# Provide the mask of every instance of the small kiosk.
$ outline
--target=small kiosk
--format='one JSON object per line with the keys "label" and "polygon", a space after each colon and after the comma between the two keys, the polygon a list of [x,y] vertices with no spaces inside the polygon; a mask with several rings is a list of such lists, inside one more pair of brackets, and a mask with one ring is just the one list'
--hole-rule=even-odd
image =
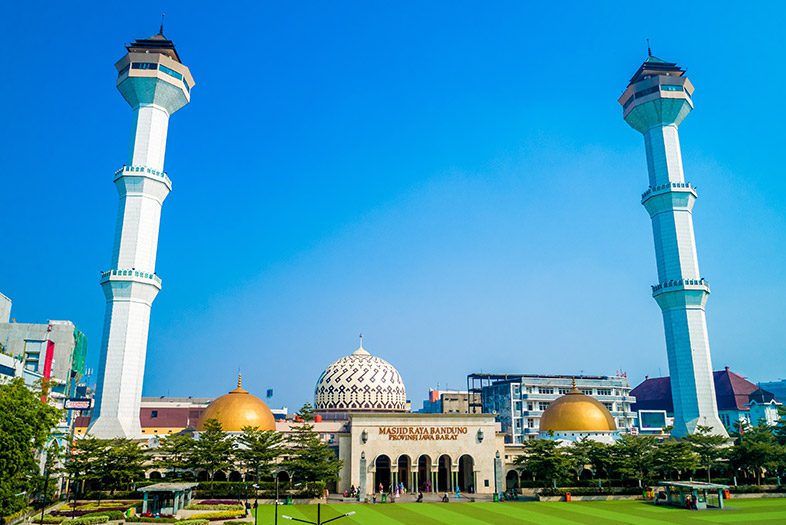
{"label": "small kiosk", "polygon": [[713,508],[724,509],[724,494],[729,487],[727,485],[699,482],[663,481],[658,484],[666,489],[656,491],[654,502],[656,504],[670,505],[699,510],[705,510],[709,508]]}
{"label": "small kiosk", "polygon": [[143,493],[142,514],[162,515],[175,515],[179,510],[184,508],[190,504],[192,497],[193,490],[199,483],[159,483],[139,488],[138,490]]}

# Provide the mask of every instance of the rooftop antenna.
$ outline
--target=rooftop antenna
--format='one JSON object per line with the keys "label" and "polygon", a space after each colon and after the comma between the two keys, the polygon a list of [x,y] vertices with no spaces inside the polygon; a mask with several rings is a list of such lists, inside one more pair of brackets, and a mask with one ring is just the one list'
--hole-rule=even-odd
{"label": "rooftop antenna", "polygon": [[652,56],[652,52],[650,44],[650,42],[649,38],[646,38],[648,55],[649,56],[651,57]]}
{"label": "rooftop antenna", "polygon": [[161,22],[159,31],[159,35],[163,36],[164,34],[164,19],[166,15],[166,13],[162,13],[161,18]]}

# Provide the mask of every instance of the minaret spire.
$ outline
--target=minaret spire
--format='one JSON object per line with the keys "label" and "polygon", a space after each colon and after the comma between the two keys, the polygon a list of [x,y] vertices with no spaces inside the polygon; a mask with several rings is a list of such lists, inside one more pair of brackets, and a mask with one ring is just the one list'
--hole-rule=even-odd
{"label": "minaret spire", "polygon": [[166,14],[167,13],[162,13],[161,18],[161,20],[159,32],[158,34],[162,36],[164,36],[164,21]]}
{"label": "minaret spire", "polygon": [[648,57],[650,57],[652,56],[652,52],[650,44],[650,39],[648,38],[646,38],[647,46]]}
{"label": "minaret spire", "polygon": [[133,132],[130,153],[122,167],[115,172],[112,178],[119,195],[118,217],[110,268],[102,273],[100,281],[106,301],[105,320],[96,392],[96,402],[89,433],[100,439],[141,437],[140,412],[150,319],[152,305],[163,283],[156,273],[156,261],[162,205],[172,188],[172,182],[163,169],[169,118],[189,102],[194,82],[188,67],[182,64],[172,42],[162,37],[138,39],[126,46],[127,52],[115,65],[118,74],[116,87],[132,108]]}
{"label": "minaret spire", "polygon": [[631,79],[619,101],[623,109],[623,117],[628,124],[643,135],[646,149],[649,184],[641,200],[651,219],[656,254],[657,282],[652,288],[652,295],[662,311],[674,412],[674,437],[680,437],[695,433],[700,425],[711,427],[714,434],[724,436],[728,435],[718,415],[705,308],[711,290],[700,272],[694,232],[692,213],[698,195],[695,187],[685,180],[678,127],[693,108],[693,85],[678,64],[653,58],[648,38],[648,57]]}

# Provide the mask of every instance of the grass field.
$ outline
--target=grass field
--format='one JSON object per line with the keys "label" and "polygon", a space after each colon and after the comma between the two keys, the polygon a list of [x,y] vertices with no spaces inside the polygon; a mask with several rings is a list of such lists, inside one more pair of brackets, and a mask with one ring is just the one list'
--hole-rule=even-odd
{"label": "grass field", "polygon": [[[556,502],[489,503],[438,503],[354,504],[322,505],[321,516],[323,521],[354,510],[356,515],[331,522],[336,525],[364,524],[369,525],[442,525],[523,524],[543,525],[550,524],[566,525],[577,524],[702,524],[723,523],[786,524],[786,499],[763,499],[729,500],[727,510],[691,511],[673,508],[659,507],[640,501]],[[298,523],[280,518],[285,515],[316,522],[317,505],[297,505],[293,506],[279,506],[279,525]],[[258,525],[273,525],[273,505],[260,506]]]}

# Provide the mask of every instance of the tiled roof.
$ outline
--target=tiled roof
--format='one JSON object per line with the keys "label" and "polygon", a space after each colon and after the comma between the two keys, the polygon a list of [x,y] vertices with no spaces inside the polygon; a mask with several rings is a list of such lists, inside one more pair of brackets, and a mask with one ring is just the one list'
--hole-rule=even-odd
{"label": "tiled roof", "polygon": [[[736,410],[740,411],[749,410],[746,406],[751,396],[759,387],[738,374],[731,371],[727,368],[723,370],[713,372],[718,410]],[[669,377],[659,377],[657,378],[649,378],[633,389],[630,394],[636,398],[633,410],[665,410],[671,414],[674,410]]]}

